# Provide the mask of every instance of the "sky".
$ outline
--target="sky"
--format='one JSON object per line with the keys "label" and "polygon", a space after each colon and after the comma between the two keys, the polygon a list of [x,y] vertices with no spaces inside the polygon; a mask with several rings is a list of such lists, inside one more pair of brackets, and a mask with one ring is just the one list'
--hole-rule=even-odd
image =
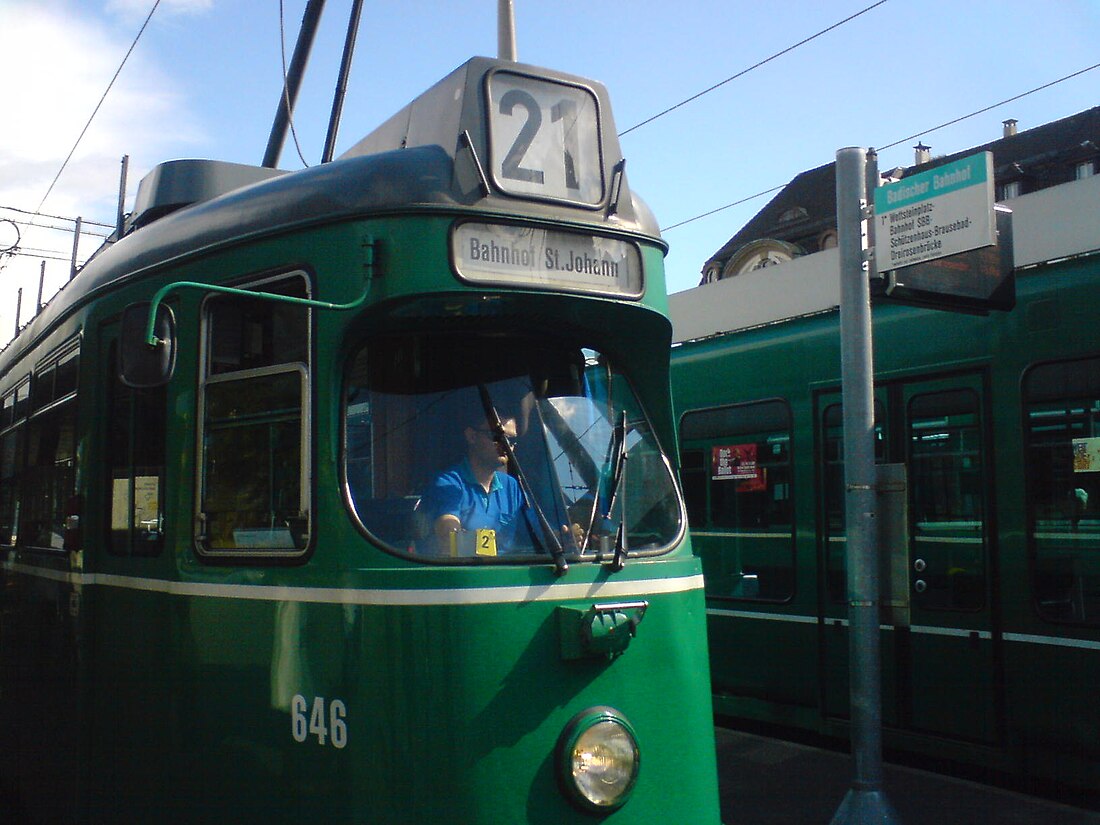
{"label": "sky", "polygon": [[[625,157],[629,182],[654,211],[670,248],[665,264],[670,293],[696,286],[704,263],[774,195],[753,196],[784,184],[800,172],[831,162],[843,146],[880,146],[880,169],[913,164],[913,145],[922,141],[937,155],[954,153],[1001,137],[1003,119],[1016,118],[1022,131],[1100,105],[1100,67],[1027,94],[1100,62],[1100,0],[829,0],[514,0],[518,60],[601,81],[608,89]],[[122,156],[130,156],[125,210],[131,209],[139,180],[158,162],[179,158],[205,158],[260,165],[282,85],[279,0],[162,0],[120,72],[120,68],[155,0],[0,0],[0,229],[0,346],[15,334],[17,289],[23,288],[21,324],[33,317],[44,259],[46,300],[69,279],[74,217],[81,216],[89,233],[106,234],[115,221]],[[497,55],[496,0],[411,0],[385,4],[366,0],[337,145],[337,155],[470,57]],[[328,0],[293,117],[304,162],[315,166],[322,153],[352,0]],[[285,51],[289,63],[307,0],[283,0]],[[295,170],[305,165],[289,138],[278,166]],[[79,263],[93,253],[103,239],[84,233],[76,250]],[[718,84],[723,85],[634,130],[635,125]],[[3,254],[18,242],[21,255]]]}

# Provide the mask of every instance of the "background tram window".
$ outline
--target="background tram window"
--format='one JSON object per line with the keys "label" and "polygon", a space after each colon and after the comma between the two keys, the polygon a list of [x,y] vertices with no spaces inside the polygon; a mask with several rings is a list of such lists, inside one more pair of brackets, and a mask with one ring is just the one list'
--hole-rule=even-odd
{"label": "background tram window", "polygon": [[[821,466],[825,530],[826,585],[831,601],[839,603],[847,600],[846,554],[846,524],[844,484],[843,412],[841,404],[834,404],[826,407],[822,416],[822,443],[823,458]],[[876,464],[886,461],[886,443],[883,430],[885,414],[882,406],[877,400],[874,404],[874,451]]]}
{"label": "background tram window", "polygon": [[681,441],[691,446],[682,453],[683,480],[692,530],[711,534],[697,544],[703,563],[707,594],[716,597],[755,599],[780,601],[792,597],[794,584],[794,540],[791,483],[791,414],[786,401],[770,400],[684,414],[681,424]]}
{"label": "background tram window", "polygon": [[41,365],[32,379],[30,413],[26,426],[26,458],[21,480],[21,498],[18,517],[18,543],[23,546],[63,549],[64,521],[75,487],[76,375],[78,352],[75,348]]}
{"label": "background tram window", "polygon": [[1054,621],[1100,624],[1100,359],[1094,358],[1036,366],[1026,374],[1024,384],[1027,447],[1026,464],[1029,537],[1033,560],[1034,594],[1041,616]]}
{"label": "background tram window", "polygon": [[26,430],[25,426],[26,400],[29,396],[29,382],[25,381],[3,397],[0,416],[0,546],[13,546],[17,539],[17,526],[20,509],[20,486],[24,463]]}
{"label": "background tram window", "polygon": [[914,396],[909,402],[908,431],[911,537],[915,557],[924,559],[927,565],[923,577],[928,589],[913,596],[923,607],[933,609],[978,609],[984,604],[986,571],[984,537],[983,465],[978,395],[971,390],[951,390]]}
{"label": "background tram window", "polygon": [[[166,421],[166,391],[164,387],[136,390],[125,386],[117,379],[118,369],[112,369],[108,392],[107,449],[106,464],[110,501],[108,549],[112,554],[126,556],[151,556],[159,554],[163,547],[163,521]],[[117,344],[112,341],[110,363],[116,363]]]}
{"label": "background tram window", "polygon": [[[206,306],[207,363],[203,388],[202,494],[200,504],[201,540],[206,551],[272,555],[294,554],[305,549],[309,534],[308,497],[308,435],[304,423],[308,395],[309,311],[303,307],[264,299],[218,296],[210,299]],[[298,275],[253,285],[257,290],[296,297],[308,297],[306,278]]]}

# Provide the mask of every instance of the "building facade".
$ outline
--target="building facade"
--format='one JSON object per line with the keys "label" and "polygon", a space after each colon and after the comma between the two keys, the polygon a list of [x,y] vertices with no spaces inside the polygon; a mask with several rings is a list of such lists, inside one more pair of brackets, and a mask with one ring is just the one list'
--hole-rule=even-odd
{"label": "building facade", "polygon": [[[929,170],[982,151],[993,152],[996,199],[1005,201],[1046,188],[1100,174],[1100,106],[1026,131],[1018,131],[1016,120],[1005,120],[1001,139],[949,155],[932,157],[930,147],[920,143],[915,148],[914,166],[879,172],[887,182]],[[836,213],[835,162],[798,174],[776,197],[703,264],[701,284],[710,283],[828,249],[836,246]]]}

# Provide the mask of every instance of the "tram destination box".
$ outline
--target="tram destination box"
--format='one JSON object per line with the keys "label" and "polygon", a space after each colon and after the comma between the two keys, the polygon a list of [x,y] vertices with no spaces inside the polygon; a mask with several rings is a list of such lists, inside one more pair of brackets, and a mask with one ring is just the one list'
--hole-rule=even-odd
{"label": "tram destination box", "polygon": [[996,242],[992,245],[880,273],[871,279],[871,294],[877,300],[975,314],[988,314],[990,310],[1011,311],[1015,305],[1015,285],[1012,240],[1012,211],[999,204],[995,206]]}

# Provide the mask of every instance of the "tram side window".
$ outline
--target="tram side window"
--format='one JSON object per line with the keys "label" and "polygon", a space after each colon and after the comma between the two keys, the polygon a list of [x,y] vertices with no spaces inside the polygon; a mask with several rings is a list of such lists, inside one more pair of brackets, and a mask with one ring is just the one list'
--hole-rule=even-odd
{"label": "tram side window", "polygon": [[[112,554],[124,556],[151,556],[159,554],[163,546],[163,520],[166,420],[166,393],[164,387],[137,390],[127,387],[118,380],[119,371],[114,369],[108,389],[108,420],[106,468],[110,494],[109,535],[108,549]],[[117,344],[112,341],[111,363],[117,363]]]}
{"label": "tram side window", "polygon": [[[846,553],[846,528],[844,471],[843,409],[841,404],[831,404],[824,409],[822,417],[822,442],[823,460],[820,466],[825,526],[826,585],[831,601],[838,603],[847,601]],[[874,405],[874,451],[876,464],[886,461],[886,443],[883,430],[885,414],[882,404],[876,401]]]}
{"label": "tram side window", "polygon": [[3,396],[0,408],[0,546],[14,546],[17,540],[17,527],[20,510],[20,488],[24,462],[26,435],[26,419],[29,402],[29,380],[26,380]]}
{"label": "tram side window", "polygon": [[26,452],[20,487],[21,497],[18,520],[18,543],[23,546],[63,549],[64,521],[69,512],[75,490],[75,464],[76,384],[79,351],[74,347],[48,360],[39,367],[32,380],[29,415],[26,426]]}
{"label": "tram side window", "polygon": [[708,596],[779,601],[792,597],[794,585],[794,539],[791,485],[791,413],[786,401],[770,400],[686,413],[681,422],[685,494],[688,498],[692,530],[721,535],[699,542]]}
{"label": "tram side window", "polygon": [[[200,498],[199,537],[201,552],[223,554],[293,555],[304,551],[309,537],[308,486],[308,401],[309,313],[305,307],[267,299],[217,295],[206,302],[206,361],[201,403],[203,419],[202,490]],[[257,290],[300,298],[308,297],[307,282],[302,274],[250,285]]]}
{"label": "tram side window", "polygon": [[1033,558],[1034,594],[1041,616],[1053,621],[1100,624],[1100,357],[1038,366],[1027,373],[1023,384],[1026,421],[1026,473],[1030,550]]}
{"label": "tram side window", "polygon": [[908,421],[911,538],[914,558],[924,560],[926,589],[914,595],[922,607],[932,609],[978,609],[984,604],[986,575],[984,516],[984,479],[978,395],[970,389],[915,395],[909,402]]}

